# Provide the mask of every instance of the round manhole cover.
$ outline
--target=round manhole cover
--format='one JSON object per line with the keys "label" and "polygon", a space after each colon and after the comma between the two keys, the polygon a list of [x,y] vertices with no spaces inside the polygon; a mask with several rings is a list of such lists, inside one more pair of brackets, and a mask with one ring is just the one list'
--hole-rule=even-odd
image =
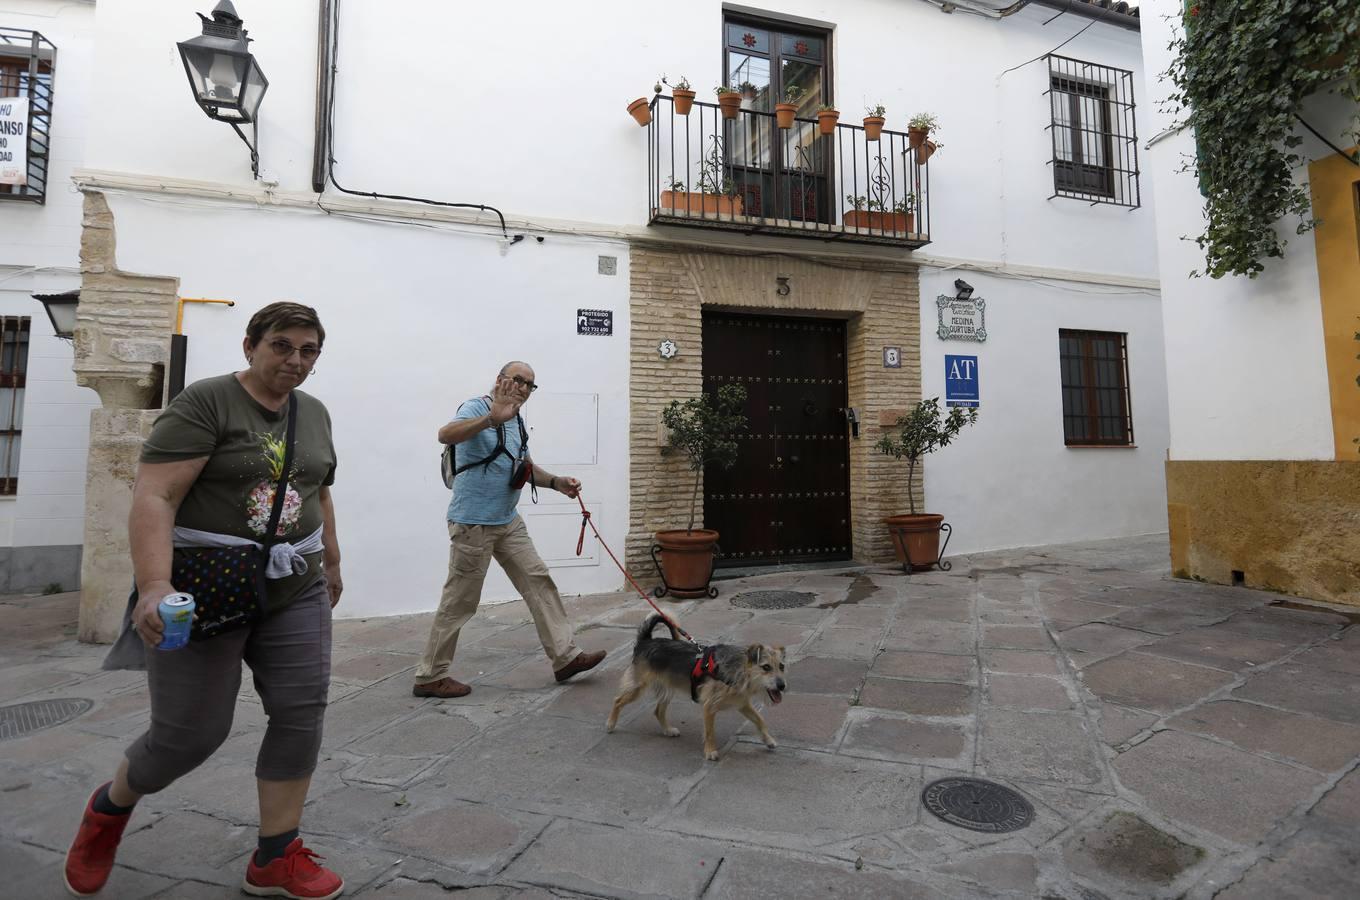
{"label": "round manhole cover", "polygon": [[816,594],[790,591],[752,591],[742,593],[735,596],[730,601],[732,606],[756,609],[784,609],[800,607],[810,605],[816,598]]}
{"label": "round manhole cover", "polygon": [[21,737],[31,733],[67,722],[90,710],[94,704],[91,700],[62,698],[36,701],[0,707],[0,741]]}
{"label": "round manhole cover", "polygon": [[937,780],[927,785],[922,794],[922,801],[927,810],[939,818],[954,825],[979,832],[1003,833],[1023,829],[1032,823],[1034,815],[1033,807],[1020,793],[998,784],[977,778],[956,777]]}

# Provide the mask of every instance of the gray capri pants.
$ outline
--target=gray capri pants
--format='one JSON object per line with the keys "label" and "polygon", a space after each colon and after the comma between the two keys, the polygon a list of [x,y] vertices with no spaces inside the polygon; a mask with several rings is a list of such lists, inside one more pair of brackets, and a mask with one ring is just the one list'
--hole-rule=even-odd
{"label": "gray capri pants", "polygon": [[151,709],[150,728],[127,748],[129,786],[139,794],[154,794],[205,762],[229,736],[241,680],[241,663],[248,665],[269,722],[257,757],[256,776],[263,781],[289,781],[309,776],[315,768],[319,752],[330,677],[332,618],[324,576],[287,607],[249,627],[237,629],[204,641],[193,641],[179,650],[162,652],[152,649],[146,652]]}

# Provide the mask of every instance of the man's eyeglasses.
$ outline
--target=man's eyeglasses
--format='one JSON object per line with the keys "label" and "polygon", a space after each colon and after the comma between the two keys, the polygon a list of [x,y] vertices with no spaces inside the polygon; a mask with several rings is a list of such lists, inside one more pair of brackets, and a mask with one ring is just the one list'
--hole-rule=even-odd
{"label": "man's eyeglasses", "polygon": [[531,393],[537,390],[539,386],[535,382],[529,381],[518,375],[515,375],[510,378],[518,386],[527,388]]}
{"label": "man's eyeglasses", "polygon": [[299,354],[303,362],[310,363],[315,361],[321,352],[320,348],[312,345],[294,346],[289,341],[281,339],[269,341],[269,346],[278,357],[288,359],[295,351]]}

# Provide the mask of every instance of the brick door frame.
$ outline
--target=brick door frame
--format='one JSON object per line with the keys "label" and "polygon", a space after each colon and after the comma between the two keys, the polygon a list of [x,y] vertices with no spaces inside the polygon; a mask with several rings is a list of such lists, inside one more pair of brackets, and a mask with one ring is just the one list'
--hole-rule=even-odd
{"label": "brick door frame", "polygon": [[[702,310],[709,307],[773,315],[813,314],[847,320],[847,368],[849,404],[860,412],[860,438],[850,443],[851,528],[854,558],[864,562],[891,562],[893,553],[882,518],[905,511],[908,501],[904,466],[874,450],[881,425],[921,398],[919,275],[915,266],[869,260],[823,263],[810,259],[708,252],[649,243],[632,247],[630,262],[630,512],[625,554],[630,571],[639,576],[654,577],[650,551],[655,531],[683,526],[694,482],[683,459],[665,451],[666,435],[659,418],[669,401],[697,396],[702,390]],[[885,346],[901,348],[901,368],[883,367]],[[680,350],[668,361],[657,350],[666,338],[675,342]],[[912,488],[921,502],[921,473]]]}

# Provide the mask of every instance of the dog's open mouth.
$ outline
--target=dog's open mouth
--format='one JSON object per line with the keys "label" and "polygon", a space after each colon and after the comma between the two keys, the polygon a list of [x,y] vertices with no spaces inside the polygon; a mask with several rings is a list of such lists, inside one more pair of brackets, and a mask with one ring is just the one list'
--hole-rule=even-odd
{"label": "dog's open mouth", "polygon": [[782,700],[782,691],[775,689],[767,689],[767,694],[774,705],[775,704],[779,704]]}

